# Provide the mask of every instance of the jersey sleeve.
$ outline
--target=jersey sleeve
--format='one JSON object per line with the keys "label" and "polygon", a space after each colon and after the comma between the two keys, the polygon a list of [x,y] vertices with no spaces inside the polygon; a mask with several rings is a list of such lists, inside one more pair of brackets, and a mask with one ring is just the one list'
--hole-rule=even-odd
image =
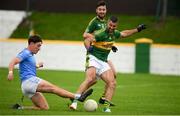
{"label": "jersey sleeve", "polygon": [[30,52],[29,52],[25,50],[24,50],[20,52],[16,57],[20,59],[20,61],[22,61],[29,57],[30,56]]}
{"label": "jersey sleeve", "polygon": [[93,19],[92,22],[91,20],[85,31],[87,33],[93,33],[95,29],[95,23]]}
{"label": "jersey sleeve", "polygon": [[121,37],[121,35],[120,31],[116,30],[115,29],[115,34],[114,32],[115,36],[116,40],[117,39]]}

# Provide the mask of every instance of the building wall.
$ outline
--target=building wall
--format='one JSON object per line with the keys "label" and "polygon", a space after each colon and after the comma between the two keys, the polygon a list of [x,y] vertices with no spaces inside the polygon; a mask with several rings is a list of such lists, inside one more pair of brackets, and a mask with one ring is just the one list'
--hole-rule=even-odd
{"label": "building wall", "polygon": [[[85,70],[85,68],[86,50],[85,49],[82,42],[72,42],[52,41],[54,42],[45,40],[42,47],[41,51],[36,55],[37,61],[43,61],[44,63],[44,69],[68,70],[83,71]],[[135,56],[134,49],[134,45],[132,44],[126,45],[123,44],[118,46],[118,50],[119,49],[117,53],[112,53],[110,54],[110,58],[115,65],[116,68],[118,72],[122,72],[133,73],[134,71],[134,54]],[[27,46],[26,41],[24,40],[0,40],[0,67],[7,67],[9,62],[12,58],[16,56],[17,53]]]}
{"label": "building wall", "polygon": [[180,46],[171,46],[163,45],[165,46],[157,45],[153,45],[151,49],[151,53],[150,57],[151,61],[150,68],[150,72],[154,74],[171,74],[180,75]]}
{"label": "building wall", "polygon": [[[68,70],[79,71],[84,71],[86,52],[82,42],[77,42],[55,41],[51,41],[45,40],[43,43],[42,49],[41,50],[36,56],[37,61],[43,61],[44,63],[44,69]],[[180,75],[180,46],[170,45],[172,46],[162,45],[158,45],[154,44],[151,46],[150,57],[150,73],[155,74],[161,74]],[[135,44],[127,44],[123,43],[125,44],[117,44],[118,49],[118,53],[110,53],[109,59],[113,62],[117,71],[117,72],[126,73],[134,73],[135,71]],[[12,40],[0,40],[0,67],[8,67],[8,65],[11,59],[16,56],[17,53],[27,46],[26,40],[14,40],[10,39]]]}

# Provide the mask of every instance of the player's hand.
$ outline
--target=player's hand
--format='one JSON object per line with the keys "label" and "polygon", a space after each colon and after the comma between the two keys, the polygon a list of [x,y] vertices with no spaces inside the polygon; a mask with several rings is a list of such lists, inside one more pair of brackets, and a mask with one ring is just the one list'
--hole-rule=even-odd
{"label": "player's hand", "polygon": [[39,62],[36,66],[38,68],[44,67],[43,66],[43,62]]}
{"label": "player's hand", "polygon": [[13,75],[13,71],[9,71],[7,79],[10,81],[12,81],[14,77]]}
{"label": "player's hand", "polygon": [[115,46],[111,46],[113,47],[111,48],[113,52],[117,52],[118,50],[119,49]]}
{"label": "player's hand", "polygon": [[87,49],[88,52],[91,53],[93,52],[93,46],[89,46]]}
{"label": "player's hand", "polygon": [[140,26],[139,24],[137,28],[138,32],[139,32],[145,29],[146,29],[146,25],[144,24],[140,24]]}
{"label": "player's hand", "polygon": [[94,38],[94,35],[89,33],[84,33],[83,38],[84,36],[84,39]]}

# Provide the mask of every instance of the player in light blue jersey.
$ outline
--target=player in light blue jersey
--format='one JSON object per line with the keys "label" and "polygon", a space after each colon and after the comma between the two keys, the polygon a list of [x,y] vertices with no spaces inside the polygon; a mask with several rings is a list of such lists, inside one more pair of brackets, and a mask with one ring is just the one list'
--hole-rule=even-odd
{"label": "player in light blue jersey", "polygon": [[35,36],[30,36],[28,40],[28,47],[23,50],[13,59],[12,60],[9,65],[9,70],[8,77],[7,77],[9,81],[12,81],[14,77],[13,74],[14,65],[19,64],[19,71],[21,83],[21,88],[24,95],[30,98],[34,105],[35,106],[24,107],[26,106],[20,106],[19,104],[15,104],[13,107],[13,108],[18,109],[39,109],[48,110],[49,108],[49,106],[45,98],[42,93],[52,93],[65,98],[75,99],[82,102],[91,94],[93,90],[91,89],[82,94],[74,94],[68,91],[58,87],[45,80],[39,78],[36,74],[36,69],[44,66],[42,62],[38,63],[36,63],[36,61],[34,57],[34,54],[37,54],[40,49],[42,45],[42,41],[40,37],[41,36],[33,35]]}

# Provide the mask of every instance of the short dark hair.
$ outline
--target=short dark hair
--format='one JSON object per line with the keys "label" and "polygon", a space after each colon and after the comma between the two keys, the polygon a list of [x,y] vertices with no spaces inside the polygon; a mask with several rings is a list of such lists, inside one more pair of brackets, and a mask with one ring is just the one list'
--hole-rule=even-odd
{"label": "short dark hair", "polygon": [[117,23],[118,22],[118,18],[114,16],[112,16],[108,19],[114,23]]}
{"label": "short dark hair", "polygon": [[40,36],[38,35],[33,35],[29,37],[28,40],[28,44],[32,43],[31,42],[35,43],[42,42],[42,40]]}
{"label": "short dark hair", "polygon": [[101,1],[98,1],[96,8],[100,6],[106,6],[106,2],[103,0],[99,0]]}

